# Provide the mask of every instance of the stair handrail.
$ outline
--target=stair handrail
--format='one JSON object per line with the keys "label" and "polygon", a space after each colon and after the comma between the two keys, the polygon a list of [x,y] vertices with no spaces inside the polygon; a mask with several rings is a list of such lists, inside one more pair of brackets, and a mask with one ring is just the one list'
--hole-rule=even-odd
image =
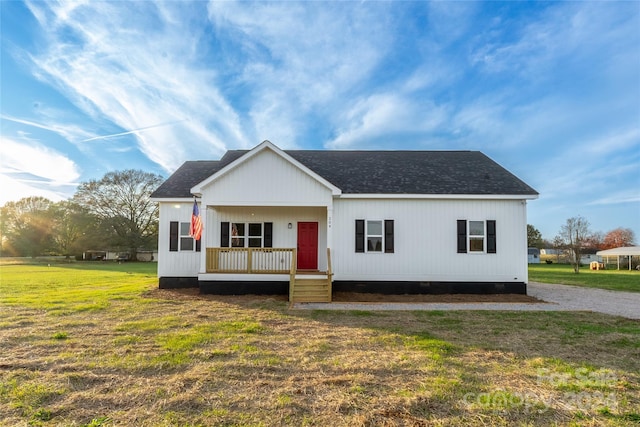
{"label": "stair handrail", "polygon": [[332,281],[333,283],[332,275],[333,277],[332,269],[331,256],[331,252],[330,248],[327,248],[327,274],[328,288],[328,292],[329,302],[331,302],[332,298]]}
{"label": "stair handrail", "polygon": [[295,282],[296,271],[297,259],[297,249],[293,248],[292,252],[292,256],[290,264],[290,274],[289,297],[289,302],[293,302]]}

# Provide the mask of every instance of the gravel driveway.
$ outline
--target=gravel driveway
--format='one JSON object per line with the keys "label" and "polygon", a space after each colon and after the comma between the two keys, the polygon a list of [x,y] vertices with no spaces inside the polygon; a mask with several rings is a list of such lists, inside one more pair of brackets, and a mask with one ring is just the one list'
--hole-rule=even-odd
{"label": "gravel driveway", "polygon": [[564,285],[530,282],[528,285],[528,294],[534,297],[547,302],[556,304],[564,310],[581,311],[591,311],[620,316],[632,319],[640,319],[640,293],[602,290],[602,289],[580,287]]}
{"label": "gravel driveway", "polygon": [[527,294],[545,302],[543,303],[393,303],[356,303],[344,302],[322,303],[295,303],[292,308],[297,309],[348,310],[486,310],[529,311],[591,311],[634,319],[640,319],[640,293],[623,292],[563,285],[529,282]]}

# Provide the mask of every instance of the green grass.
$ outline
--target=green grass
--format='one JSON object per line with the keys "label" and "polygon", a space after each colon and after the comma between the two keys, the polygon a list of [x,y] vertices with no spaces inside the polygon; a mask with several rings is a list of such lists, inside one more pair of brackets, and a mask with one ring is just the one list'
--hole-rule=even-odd
{"label": "green grass", "polygon": [[551,283],[598,288],[612,290],[632,292],[640,292],[640,271],[631,270],[591,270],[587,267],[581,268],[578,274],[574,273],[572,266],[565,264],[529,264],[529,280],[534,282]]}
{"label": "green grass", "polygon": [[0,264],[0,303],[7,306],[17,305],[43,309],[50,313],[65,314],[84,311],[89,312],[105,310],[113,301],[131,298],[139,295],[142,288],[156,279],[156,263],[127,263],[121,264],[105,262],[78,262],[66,264],[62,263],[49,265],[41,264]]}
{"label": "green grass", "polygon": [[158,290],[154,264],[76,263],[68,265],[0,265],[0,426],[37,425],[113,426],[118,425],[178,426],[195,425],[336,425],[413,425],[632,426],[640,419],[640,322],[594,313],[545,312],[369,312],[289,310],[287,301],[271,297],[228,297],[202,296],[190,290]]}

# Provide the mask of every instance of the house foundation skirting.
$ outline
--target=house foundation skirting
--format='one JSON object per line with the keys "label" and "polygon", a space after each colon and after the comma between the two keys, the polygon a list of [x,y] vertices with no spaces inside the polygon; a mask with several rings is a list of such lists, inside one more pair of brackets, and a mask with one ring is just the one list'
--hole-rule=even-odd
{"label": "house foundation skirting", "polygon": [[198,277],[159,277],[159,289],[171,289],[192,288],[196,288],[199,286]]}
{"label": "house foundation skirting", "polygon": [[333,292],[344,292],[375,293],[392,295],[413,294],[518,294],[527,295],[527,287],[526,283],[520,282],[428,282],[406,281],[333,281]]}
{"label": "house foundation skirting", "polygon": [[289,291],[289,281],[203,281],[199,281],[200,293],[204,294],[227,295],[246,295],[250,294],[257,295],[288,295]]}
{"label": "house foundation skirting", "polygon": [[[527,284],[522,282],[428,282],[406,281],[333,281],[333,292],[344,292],[375,293],[393,295],[414,294],[527,294]],[[200,288],[200,292],[204,294],[231,295],[244,295],[248,294],[263,295],[287,295],[289,291],[289,281],[248,281],[228,280],[220,281],[200,280],[196,277],[160,277],[159,282],[159,289]]]}

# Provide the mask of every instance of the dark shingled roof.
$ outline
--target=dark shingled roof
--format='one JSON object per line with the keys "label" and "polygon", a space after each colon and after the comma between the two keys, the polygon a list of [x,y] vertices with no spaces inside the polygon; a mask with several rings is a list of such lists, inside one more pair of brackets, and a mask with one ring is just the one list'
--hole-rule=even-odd
{"label": "dark shingled roof", "polygon": [[182,165],[162,184],[151,194],[151,198],[188,198],[193,196],[190,192],[191,188],[209,177],[248,151],[244,150],[228,151],[219,161],[187,161]]}
{"label": "dark shingled roof", "polygon": [[[342,190],[346,194],[424,194],[447,195],[538,195],[535,190],[479,151],[335,151],[313,150],[285,150],[287,154]],[[157,198],[170,198],[191,197],[190,189],[247,152],[246,150],[233,150],[227,152],[220,161],[191,161],[184,164],[164,183],[151,195]]]}

